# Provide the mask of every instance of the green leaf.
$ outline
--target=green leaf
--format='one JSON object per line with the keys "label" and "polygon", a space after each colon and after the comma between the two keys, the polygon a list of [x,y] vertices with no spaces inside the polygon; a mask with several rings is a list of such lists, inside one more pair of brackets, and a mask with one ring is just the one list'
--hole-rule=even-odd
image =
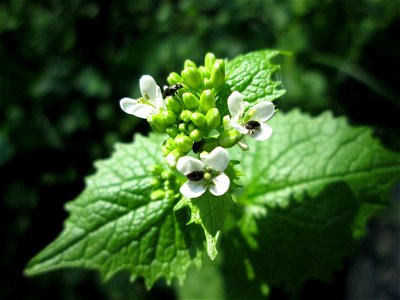
{"label": "green leaf", "polygon": [[215,259],[218,253],[218,248],[221,234],[228,211],[232,204],[232,197],[229,192],[221,196],[214,196],[208,191],[199,197],[191,199],[182,199],[177,205],[175,209],[177,210],[185,206],[189,207],[191,211],[191,218],[188,224],[192,223],[199,224],[203,228],[206,239],[207,252],[212,261]]}
{"label": "green leaf", "polygon": [[328,185],[338,182],[346,182],[357,198],[382,204],[387,198],[389,189],[400,176],[400,158],[399,154],[384,149],[377,140],[372,137],[370,128],[349,126],[344,118],[335,118],[329,113],[325,113],[315,118],[303,114],[296,110],[287,114],[280,113],[275,115],[268,124],[273,128],[274,132],[270,140],[263,142],[258,142],[252,139],[248,139],[251,156],[247,153],[238,151],[232,157],[241,160],[244,172],[243,184],[246,188],[240,198],[239,202],[266,205],[270,207],[279,206],[286,207],[291,197],[298,201],[302,201],[307,194],[314,198]]}
{"label": "green leaf", "polygon": [[376,139],[372,137],[370,129],[363,127],[350,127],[344,118],[335,118],[329,112],[314,118],[294,110],[288,114],[278,113],[269,123],[274,131],[271,139],[265,142],[258,142],[252,139],[247,140],[250,148],[249,152],[233,151],[233,159],[241,160],[244,175],[242,185],[246,188],[239,190],[237,201],[244,210],[240,225],[240,229],[248,246],[243,253],[243,259],[250,259],[259,280],[264,279],[269,283],[286,282],[291,288],[298,288],[306,278],[316,278],[328,280],[331,271],[340,268],[342,258],[352,253],[354,246],[354,238],[362,237],[367,219],[387,204],[388,195],[395,182],[400,180],[400,154],[385,150]]}
{"label": "green leaf", "polygon": [[251,102],[272,101],[280,97],[285,93],[280,80],[278,71],[280,70],[280,66],[272,63],[271,60],[283,52],[275,50],[262,50],[237,56],[232,60],[227,63],[226,67],[228,75],[227,83],[233,91],[237,91],[244,95],[246,101]]}
{"label": "green leaf", "polygon": [[147,286],[151,287],[158,278],[163,277],[170,283],[173,278],[177,278],[182,282],[189,267],[193,264],[199,265],[200,261],[202,242],[197,241],[194,231],[186,228],[187,216],[184,211],[177,212],[173,210],[175,203],[172,199],[150,200],[150,195],[153,190],[148,166],[161,163],[162,156],[158,150],[163,140],[161,136],[153,135],[148,138],[136,134],[134,144],[116,144],[116,150],[111,158],[96,163],[97,173],[87,179],[87,188],[74,201],[67,204],[66,208],[71,215],[65,222],[65,228],[59,237],[30,261],[25,272],[30,276],[65,267],[82,267],[100,270],[103,278],[107,280],[120,270],[130,270],[132,280],[139,276],[144,277]]}
{"label": "green leaf", "polygon": [[[352,191],[344,183],[332,185],[315,198],[306,196],[303,202],[294,201],[286,208],[277,207],[268,209],[266,216],[262,218],[257,218],[258,231],[254,233],[254,237],[257,241],[257,246],[245,246],[246,243],[238,243],[234,245],[227,240],[226,247],[234,248],[239,260],[248,260],[254,270],[256,280],[260,285],[264,281],[274,285],[285,283],[287,288],[292,292],[298,291],[305,280],[310,278],[330,281],[332,270],[341,269],[343,257],[353,254],[356,246],[352,234],[352,226],[360,205],[352,195]],[[246,223],[243,219],[242,230],[246,230]],[[249,214],[245,218],[255,218]]]}

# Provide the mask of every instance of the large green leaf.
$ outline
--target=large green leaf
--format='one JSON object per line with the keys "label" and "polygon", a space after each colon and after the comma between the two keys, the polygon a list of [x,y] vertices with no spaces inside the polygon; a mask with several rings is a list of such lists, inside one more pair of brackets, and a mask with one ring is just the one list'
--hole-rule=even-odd
{"label": "large green leaf", "polygon": [[236,151],[234,157],[242,162],[244,173],[243,184],[246,188],[240,198],[240,202],[266,205],[270,207],[277,206],[287,206],[291,197],[298,201],[302,200],[306,194],[316,196],[328,185],[338,182],[346,182],[358,198],[365,199],[373,199],[377,202],[387,199],[389,187],[400,178],[400,158],[399,154],[386,150],[380,145],[379,141],[372,137],[370,128],[349,126],[344,118],[335,118],[329,113],[324,113],[318,117],[312,118],[296,110],[287,114],[277,113],[268,124],[272,126],[274,132],[270,140],[263,142],[258,142],[249,138],[250,153]]}
{"label": "large green leaf", "polygon": [[100,270],[104,279],[108,279],[119,270],[129,270],[133,279],[137,276],[142,276],[149,287],[159,278],[164,277],[169,283],[174,277],[183,280],[189,267],[200,262],[202,242],[197,242],[186,225],[188,218],[184,211],[175,212],[173,208],[176,203],[171,199],[150,200],[152,178],[148,167],[155,164],[160,164],[162,157],[158,150],[163,138],[154,134],[149,139],[136,134],[134,144],[117,144],[116,150],[111,158],[97,163],[97,173],[88,178],[86,190],[66,207],[71,216],[66,220],[64,230],[57,239],[31,260],[26,270],[26,274],[33,275],[65,267],[82,267]]}
{"label": "large green leaf", "polygon": [[372,137],[370,128],[349,126],[344,118],[334,118],[329,112],[314,118],[294,110],[289,114],[278,113],[269,124],[275,129],[272,138],[266,142],[259,142],[249,139],[250,153],[234,151],[234,156],[241,161],[244,173],[243,186],[237,199],[243,209],[242,219],[239,227],[248,246],[238,243],[237,254],[243,251],[240,260],[249,259],[255,271],[257,280],[264,280],[269,283],[285,282],[294,289],[298,289],[306,278],[316,278],[328,280],[332,270],[340,268],[343,257],[352,253],[355,239],[363,234],[366,222],[370,216],[386,205],[390,189],[396,181],[400,180],[400,154],[385,150],[376,139]]}

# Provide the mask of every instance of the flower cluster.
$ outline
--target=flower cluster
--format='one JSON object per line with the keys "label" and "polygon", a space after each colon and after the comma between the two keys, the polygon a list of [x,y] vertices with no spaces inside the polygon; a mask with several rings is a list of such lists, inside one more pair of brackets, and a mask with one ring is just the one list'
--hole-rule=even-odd
{"label": "flower cluster", "polygon": [[[264,123],[274,114],[274,105],[268,101],[259,101],[255,106],[244,101],[244,96],[235,90],[226,98],[229,87],[226,83],[225,62],[221,59],[216,59],[212,53],[208,53],[205,57],[204,66],[198,66],[190,60],[185,61],[184,67],[180,74],[173,72],[166,78],[169,86],[165,86],[162,91],[151,76],[147,75],[142,76],[140,80],[140,88],[142,97],[138,99],[123,98],[120,102],[122,110],[137,117],[146,119],[155,131],[169,135],[161,147],[161,151],[168,166],[181,172],[189,180],[181,186],[180,191],[186,198],[195,198],[201,196],[208,188],[212,194],[218,196],[224,194],[229,190],[230,178],[223,172],[230,162],[228,151],[223,148],[229,148],[237,144],[242,150],[249,150],[244,137],[249,136],[259,141],[267,140],[272,135],[272,128]],[[222,117],[218,108],[226,103],[230,114]],[[200,160],[187,155],[191,152],[200,155]]]}

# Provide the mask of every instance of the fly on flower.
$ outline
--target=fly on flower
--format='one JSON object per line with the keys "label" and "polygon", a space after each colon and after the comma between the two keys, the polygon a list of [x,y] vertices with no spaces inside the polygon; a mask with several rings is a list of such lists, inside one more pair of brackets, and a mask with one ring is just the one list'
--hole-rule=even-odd
{"label": "fly on flower", "polygon": [[271,118],[275,111],[273,103],[269,101],[264,101],[257,104],[252,107],[248,110],[246,114],[244,113],[245,109],[245,104],[243,101],[243,95],[236,91],[235,91],[228,97],[228,107],[231,117],[230,121],[230,125],[236,130],[241,133],[249,136],[259,141],[263,141],[269,139],[272,134],[272,128],[268,125],[264,123]]}
{"label": "fly on flower", "polygon": [[218,196],[225,194],[228,190],[230,185],[230,178],[223,172],[228,165],[230,160],[228,151],[221,147],[217,147],[208,154],[199,160],[188,156],[182,157],[178,160],[176,168],[180,172],[187,177],[188,180],[180,187],[180,191],[186,198],[196,198],[202,195],[208,188],[213,195]]}
{"label": "fly on flower", "polygon": [[137,117],[141,118],[146,119],[150,116],[157,114],[161,110],[159,109],[165,108],[165,102],[164,102],[160,87],[156,83],[154,79],[149,75],[143,75],[140,79],[140,87],[142,98],[136,99],[127,98],[123,98],[120,102],[120,106],[123,111],[129,114],[135,115]]}

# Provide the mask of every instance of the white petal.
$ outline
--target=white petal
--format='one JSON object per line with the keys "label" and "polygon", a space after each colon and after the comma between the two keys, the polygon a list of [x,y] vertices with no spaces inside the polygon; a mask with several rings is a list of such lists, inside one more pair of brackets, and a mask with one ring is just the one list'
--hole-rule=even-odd
{"label": "white petal", "polygon": [[269,101],[264,101],[259,103],[250,109],[255,110],[255,111],[254,115],[249,119],[252,120],[256,120],[260,122],[264,122],[270,118],[273,115],[275,110],[274,107],[273,103]]}
{"label": "white petal", "polygon": [[272,134],[273,130],[272,129],[269,125],[262,123],[260,124],[260,128],[259,130],[255,130],[254,134],[250,135],[250,136],[259,141],[264,141],[270,138]]}
{"label": "white petal", "polygon": [[180,188],[180,190],[181,194],[188,198],[196,198],[202,195],[206,190],[206,182],[205,180],[202,180],[198,181],[188,181],[183,184]]}
{"label": "white petal", "polygon": [[231,125],[234,129],[243,134],[247,134],[248,132],[248,130],[243,126],[233,121],[231,121]]}
{"label": "white petal", "polygon": [[161,90],[159,86],[156,86],[156,93],[155,104],[157,109],[163,108],[166,109],[166,105],[164,100],[162,94]]}
{"label": "white petal", "polygon": [[140,79],[140,88],[143,98],[147,99],[149,101],[153,104],[156,105],[157,93],[157,85],[154,79],[149,75],[143,75]]}
{"label": "white petal", "polygon": [[149,105],[140,103],[137,100],[128,98],[123,98],[120,102],[120,106],[123,111],[129,114],[135,115],[137,117],[145,119],[150,115],[154,114],[156,112],[155,108]]}
{"label": "white petal", "polygon": [[228,107],[230,114],[232,117],[232,119],[237,121],[240,118],[244,111],[243,95],[236,91],[234,91],[228,98]]}
{"label": "white petal", "polygon": [[188,174],[194,171],[201,171],[205,168],[203,162],[199,160],[192,157],[186,156],[179,158],[176,167],[178,171],[186,176]]}
{"label": "white petal", "polygon": [[229,152],[225,149],[221,147],[217,147],[212,151],[210,152],[204,160],[204,164],[209,167],[213,170],[223,172],[228,165],[230,160],[229,157]]}
{"label": "white petal", "polygon": [[225,194],[228,190],[230,185],[230,180],[228,176],[225,174],[223,173],[219,175],[212,179],[212,183],[210,185],[210,191],[213,195],[218,196]]}

